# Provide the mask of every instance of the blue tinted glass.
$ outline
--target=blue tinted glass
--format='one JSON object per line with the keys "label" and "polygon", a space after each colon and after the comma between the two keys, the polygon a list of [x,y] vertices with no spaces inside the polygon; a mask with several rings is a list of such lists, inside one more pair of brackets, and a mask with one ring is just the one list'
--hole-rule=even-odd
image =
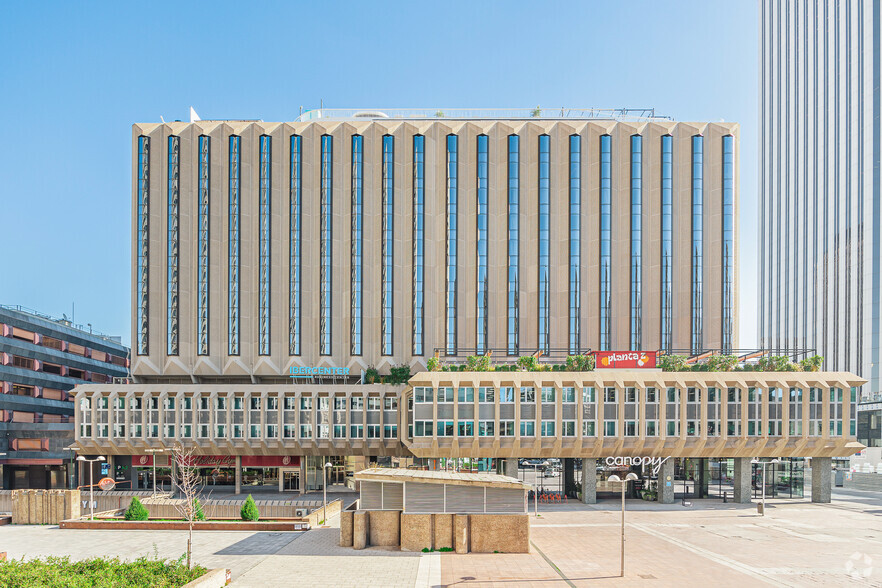
{"label": "blue tinted glass", "polygon": [[424,299],[424,199],[425,195],[424,176],[424,151],[425,141],[423,135],[414,135],[413,140],[413,292],[413,355],[418,356],[423,355]]}
{"label": "blue tinted glass", "polygon": [[541,134],[538,139],[538,248],[538,322],[539,348],[545,352],[549,352],[550,285],[550,136]]}
{"label": "blue tinted glass", "polygon": [[673,166],[673,150],[672,145],[673,139],[671,135],[663,135],[661,139],[661,161],[662,165],[661,174],[661,307],[660,311],[661,321],[661,348],[669,352],[672,350],[672,254],[673,250],[672,233],[672,216],[673,194],[672,186]]}
{"label": "blue tinted glass", "polygon": [[580,324],[581,270],[581,141],[580,135],[570,135],[569,140],[569,285],[569,354],[581,354]]}
{"label": "blue tinted glass", "polygon": [[289,355],[301,355],[301,328],[302,298],[301,285],[302,263],[302,138],[293,134],[290,138],[289,193],[289,205],[290,209],[289,226]]}
{"label": "blue tinted glass", "polygon": [[631,350],[640,350],[642,343],[642,251],[642,137],[638,135],[632,135],[631,141],[630,189],[631,201],[630,242],[631,257],[630,272],[630,345]]}
{"label": "blue tinted glass", "polygon": [[148,341],[148,322],[149,254],[149,188],[150,156],[150,138],[145,136],[138,136],[138,188],[137,215],[138,219],[137,234],[138,245],[137,276],[137,354],[142,355],[147,355],[149,350]]}
{"label": "blue tinted glass", "polygon": [[197,255],[198,259],[197,268],[197,316],[198,324],[197,351],[198,355],[209,355],[209,235],[210,201],[210,137],[201,134],[198,139],[199,158],[198,163],[198,219],[197,224],[198,238]]}
{"label": "blue tinted glass", "polygon": [[609,350],[611,343],[611,217],[611,137],[603,134],[600,138],[600,271],[599,279],[600,303],[600,350]]}
{"label": "blue tinted glass", "polygon": [[319,343],[321,355],[332,355],[332,308],[333,284],[332,280],[333,214],[333,137],[329,135],[321,136],[320,196],[320,307],[320,320]]}
{"label": "blue tinted glass", "polygon": [[735,255],[734,232],[734,137],[726,134],[723,138],[722,206],[723,288],[723,349],[726,353],[731,352],[733,343],[735,296]]}
{"label": "blue tinted glass", "polygon": [[167,228],[167,355],[178,355],[179,315],[179,285],[180,215],[179,211],[180,203],[180,137],[172,135],[168,137],[168,148],[167,161],[168,165],[167,192],[168,211]]}
{"label": "blue tinted glass", "polygon": [[477,257],[476,312],[476,353],[480,355],[486,353],[487,343],[488,315],[488,284],[489,280],[487,262],[488,226],[488,137],[480,134],[477,138],[477,184],[476,189],[477,207],[477,237],[476,241]]}
{"label": "blue tinted glass", "polygon": [[697,135],[692,137],[692,162],[691,166],[692,178],[691,182],[692,196],[692,231],[691,256],[692,278],[692,335],[691,339],[692,351],[695,355],[703,351],[702,313],[703,261],[703,136]]}
{"label": "blue tinted glass", "polygon": [[352,146],[351,173],[352,177],[351,198],[351,271],[350,280],[351,284],[350,349],[352,355],[361,355],[363,339],[363,204],[363,137],[359,135],[352,135]]}
{"label": "blue tinted glass", "polygon": [[270,355],[270,327],[271,319],[270,301],[271,293],[270,273],[271,261],[270,257],[271,247],[271,137],[262,134],[259,141],[260,153],[259,184],[258,189],[259,215],[259,255],[258,276],[259,280],[258,299],[258,350],[260,355]]}
{"label": "blue tinted glass", "polygon": [[228,355],[239,355],[240,335],[239,315],[240,311],[240,255],[241,241],[240,232],[241,228],[240,205],[241,171],[240,173],[241,138],[232,134],[229,138],[228,180],[228,285]]}
{"label": "blue tinted glass", "polygon": [[446,329],[445,342],[447,355],[455,355],[457,351],[457,315],[456,311],[457,293],[457,230],[458,226],[457,209],[458,140],[457,135],[448,135],[446,148],[447,160],[447,181],[446,248],[446,291],[445,312]]}
{"label": "blue tinted glass", "polygon": [[508,231],[508,251],[507,320],[507,353],[511,355],[517,355],[519,351],[519,195],[519,135],[509,135],[508,140],[508,215],[507,219]]}
{"label": "blue tinted glass", "polygon": [[393,355],[393,287],[394,265],[393,255],[394,241],[394,137],[390,135],[383,135],[382,185],[382,313],[381,317],[382,341],[382,355]]}

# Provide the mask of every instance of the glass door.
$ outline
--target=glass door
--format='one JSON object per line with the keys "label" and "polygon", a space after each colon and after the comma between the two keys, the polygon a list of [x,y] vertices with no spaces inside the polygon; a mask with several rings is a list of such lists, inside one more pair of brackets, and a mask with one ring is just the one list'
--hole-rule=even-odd
{"label": "glass door", "polygon": [[300,473],[299,469],[294,469],[286,470],[284,468],[281,472],[281,480],[282,486],[281,491],[300,491]]}

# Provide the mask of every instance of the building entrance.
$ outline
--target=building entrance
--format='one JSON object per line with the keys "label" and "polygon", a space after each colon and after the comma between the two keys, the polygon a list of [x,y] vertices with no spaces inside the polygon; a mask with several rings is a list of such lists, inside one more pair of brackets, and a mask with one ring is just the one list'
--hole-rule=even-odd
{"label": "building entrance", "polygon": [[280,491],[300,491],[300,469],[280,469]]}

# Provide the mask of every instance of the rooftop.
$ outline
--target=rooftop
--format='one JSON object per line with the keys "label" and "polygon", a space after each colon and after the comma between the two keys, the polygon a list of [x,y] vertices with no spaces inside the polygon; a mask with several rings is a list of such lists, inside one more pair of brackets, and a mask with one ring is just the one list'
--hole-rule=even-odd
{"label": "rooftop", "polygon": [[556,107],[552,108],[542,108],[537,106],[533,108],[510,108],[506,109],[492,108],[410,108],[332,109],[319,108],[302,112],[296,122],[306,122],[321,119],[331,120],[374,119],[454,119],[587,119],[633,121],[671,121],[672,117],[657,115],[654,108],[623,108],[613,109]]}
{"label": "rooftop", "polygon": [[514,478],[492,473],[465,473],[446,471],[414,470],[399,468],[372,468],[355,473],[355,479],[361,481],[398,482],[416,482],[423,483],[504,488],[508,488],[529,490],[531,486]]}
{"label": "rooftop", "polygon": [[54,317],[45,313],[42,313],[33,309],[19,305],[6,305],[0,304],[0,309],[28,315],[36,318],[55,323],[62,327],[79,331],[88,336],[94,338],[98,338],[118,345],[122,345],[122,341],[120,336],[112,336],[104,334],[92,328],[91,324],[84,325],[75,323],[65,315],[61,318]]}

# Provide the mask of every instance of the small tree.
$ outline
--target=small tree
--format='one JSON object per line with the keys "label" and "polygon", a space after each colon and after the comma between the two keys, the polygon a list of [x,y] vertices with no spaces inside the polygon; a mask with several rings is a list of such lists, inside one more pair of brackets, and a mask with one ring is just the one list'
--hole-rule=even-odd
{"label": "small tree", "polygon": [[435,371],[439,371],[440,366],[440,362],[438,358],[433,356],[428,360],[427,364],[427,368],[429,372]]}
{"label": "small tree", "polygon": [[241,509],[240,514],[242,520],[246,521],[255,522],[259,520],[259,511],[251,495],[249,494]]}
{"label": "small tree", "polygon": [[134,521],[146,521],[149,517],[149,511],[141,502],[137,496],[132,498],[132,500],[124,515],[125,520]]}
{"label": "small tree", "polygon": [[800,360],[799,364],[802,371],[811,372],[816,372],[820,371],[822,365],[824,360],[823,356],[817,355],[813,355],[813,356]]}
{"label": "small tree", "polygon": [[202,485],[198,467],[195,464],[195,448],[184,449],[182,445],[178,443],[172,451],[173,458],[172,479],[174,484],[183,496],[183,502],[176,502],[175,507],[188,524],[187,559],[187,568],[191,569],[192,549],[192,534],[195,521],[206,520],[200,501]]}

